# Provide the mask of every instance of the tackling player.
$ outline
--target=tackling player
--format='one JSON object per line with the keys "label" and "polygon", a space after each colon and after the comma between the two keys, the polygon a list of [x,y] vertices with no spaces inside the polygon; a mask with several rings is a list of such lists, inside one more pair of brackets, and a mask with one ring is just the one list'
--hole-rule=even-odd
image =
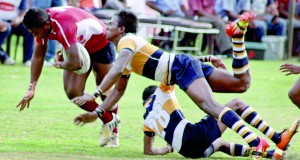
{"label": "tackling player", "polygon": [[[231,109],[225,106],[218,104],[214,99],[212,95],[212,88],[219,88],[221,93],[222,87],[218,82],[221,84],[231,83],[232,75],[228,74],[226,79],[220,76],[213,67],[202,63],[192,56],[185,54],[176,54],[164,52],[157,47],[152,45],[142,38],[135,35],[138,24],[138,19],[131,11],[121,10],[112,17],[111,22],[107,32],[107,39],[114,43],[117,47],[119,54],[115,64],[98,87],[93,97],[86,95],[72,99],[76,103],[81,103],[88,100],[93,100],[100,94],[106,91],[115,84],[117,85],[100,106],[92,113],[81,115],[77,121],[85,122],[85,118],[91,121],[98,115],[100,117],[114,105],[124,94],[128,80],[122,77],[129,77],[131,71],[150,79],[162,82],[168,85],[177,84],[196,104],[200,109],[216,118],[241,136],[248,143],[250,147],[255,147],[259,151],[265,151],[270,146],[265,139],[259,138],[243,123],[238,115]],[[249,70],[248,59],[244,44],[244,33],[249,21],[253,19],[254,15],[250,13],[245,13],[240,17],[239,21],[234,22],[226,28],[227,33],[232,36],[233,44],[233,70],[236,74],[243,75]],[[284,145],[282,149],[287,149]]]}
{"label": "tackling player", "polygon": [[[106,27],[104,23],[97,18],[86,11],[73,7],[55,7],[44,10],[37,8],[31,8],[24,17],[23,23],[28,30],[33,34],[37,42],[34,53],[32,58],[30,83],[29,88],[25,95],[17,106],[20,107],[20,111],[29,106],[30,102],[34,96],[36,86],[41,73],[47,48],[47,42],[49,39],[58,41],[64,48],[69,59],[64,61],[62,55],[56,54],[54,65],[56,68],[65,70],[63,72],[64,89],[69,99],[83,95],[86,81],[91,71],[91,68],[86,74],[78,74],[73,71],[81,69],[82,65],[80,61],[79,46],[77,45],[82,44],[86,49],[90,56],[92,69],[95,75],[96,85],[99,85],[112,66],[115,59],[114,45],[106,39]],[[104,124],[103,131],[103,135],[100,139],[100,145],[103,146],[109,141],[111,136],[107,131],[107,125],[116,123],[107,123],[113,121],[120,121],[116,115],[118,111],[118,106],[114,104],[114,106],[105,114],[101,118]],[[77,105],[87,111],[94,111],[98,106],[95,100],[83,103]],[[118,129],[114,127],[114,134],[118,134]],[[101,98],[103,101],[106,96],[103,94]]]}
{"label": "tackling player", "polygon": [[[129,78],[131,71],[150,79],[162,82],[168,85],[177,84],[196,104],[200,109],[218,119],[245,139],[249,146],[264,151],[270,146],[265,139],[259,138],[241,121],[239,116],[234,111],[229,108],[219,104],[215,101],[212,95],[212,86],[214,85],[221,89],[222,87],[217,84],[218,82],[222,83],[225,79],[217,74],[212,73],[215,71],[213,67],[202,63],[195,58],[187,54],[176,54],[164,52],[157,47],[152,45],[142,38],[135,35],[137,31],[138,19],[131,11],[121,10],[113,16],[107,31],[107,39],[114,43],[117,47],[119,54],[115,64],[98,87],[95,95],[105,92],[115,84],[115,88],[94,112],[100,117],[114,105],[124,94],[128,81],[121,77],[127,76]],[[244,31],[249,21],[255,17],[251,14],[245,14],[239,21],[227,28],[228,32],[232,30],[233,43],[234,61],[233,65],[234,71],[238,74],[244,74],[249,68],[247,54],[244,45]],[[89,96],[83,96],[72,100],[76,103],[81,103],[86,100],[90,100]],[[225,82],[230,84],[230,80]],[[245,132],[238,132],[242,130]]]}

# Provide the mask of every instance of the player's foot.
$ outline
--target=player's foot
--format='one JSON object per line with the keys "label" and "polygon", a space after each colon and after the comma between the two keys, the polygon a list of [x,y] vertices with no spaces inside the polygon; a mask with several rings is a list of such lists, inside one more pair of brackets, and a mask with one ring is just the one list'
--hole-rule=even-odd
{"label": "player's foot", "polygon": [[256,148],[254,147],[252,148],[250,148],[245,151],[245,156],[251,157],[249,158],[252,160],[260,160],[262,158],[263,154],[260,152],[256,151]]}
{"label": "player's foot", "polygon": [[119,147],[119,143],[118,134],[116,133],[112,133],[112,136],[110,140],[104,147],[109,147],[114,148],[115,147]]}
{"label": "player's foot", "polygon": [[277,150],[279,149],[275,150],[272,156],[272,160],[283,160],[285,155],[285,152],[281,150]]}
{"label": "player's foot", "polygon": [[245,34],[247,29],[247,27],[250,21],[254,19],[256,15],[252,12],[245,12],[239,16],[238,20],[234,21],[227,25],[226,26],[226,33],[231,37]]}
{"label": "player's foot", "polygon": [[109,122],[105,124],[102,126],[102,130],[100,140],[100,146],[102,147],[106,145],[113,137],[113,129],[120,123],[120,119],[119,116],[114,113],[112,113],[112,115],[113,119]]}
{"label": "player's foot", "polygon": [[297,133],[299,125],[300,125],[300,119],[298,119],[295,121],[294,122],[290,128],[285,130],[281,133],[280,134],[280,139],[281,139],[279,143],[277,145],[278,148],[285,151],[288,148],[290,140],[291,140],[295,133]]}
{"label": "player's foot", "polygon": [[[255,151],[258,153],[262,153],[266,152],[266,149],[270,146],[267,140],[263,138],[259,138],[258,136],[258,138],[260,141],[258,145],[258,146],[255,147]],[[258,160],[262,158],[262,154],[257,154],[259,155],[253,155],[252,158],[254,160]]]}
{"label": "player's foot", "polygon": [[276,150],[272,149],[274,150],[269,150],[266,152],[264,152],[262,157],[265,158],[271,159],[274,160],[283,160],[285,157],[285,152],[281,150],[277,149]]}
{"label": "player's foot", "polygon": [[111,132],[111,131],[108,126],[103,125],[102,128],[101,134],[99,142],[100,142],[100,146],[102,147],[106,145],[109,141],[110,140],[112,135]]}

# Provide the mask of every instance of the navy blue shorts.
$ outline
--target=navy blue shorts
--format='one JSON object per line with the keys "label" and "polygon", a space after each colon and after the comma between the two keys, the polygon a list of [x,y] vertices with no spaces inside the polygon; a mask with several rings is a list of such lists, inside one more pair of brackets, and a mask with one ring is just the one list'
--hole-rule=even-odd
{"label": "navy blue shorts", "polygon": [[200,78],[208,78],[208,77],[212,72],[214,68],[211,66],[203,63],[194,57],[187,54],[179,54],[177,55],[176,55],[174,60],[171,72],[172,72],[171,83],[172,84],[177,84],[182,90],[186,91],[189,86],[195,79]]}
{"label": "navy blue shorts", "polygon": [[217,120],[212,117],[207,115],[199,122],[195,124],[188,123],[188,124],[185,128],[183,136],[182,145],[182,146],[179,152],[182,155],[189,158],[199,158],[203,157],[204,151],[210,146],[212,142],[221,137],[221,133],[219,128],[217,124]]}
{"label": "navy blue shorts", "polygon": [[95,62],[103,64],[110,64],[114,62],[116,57],[115,55],[114,44],[111,42],[109,42],[105,47],[98,51],[90,54],[90,57],[92,62]]}

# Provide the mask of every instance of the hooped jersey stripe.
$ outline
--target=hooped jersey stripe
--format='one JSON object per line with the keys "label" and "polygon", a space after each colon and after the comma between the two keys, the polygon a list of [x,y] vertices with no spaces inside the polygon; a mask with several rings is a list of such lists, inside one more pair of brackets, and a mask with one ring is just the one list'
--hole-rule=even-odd
{"label": "hooped jersey stripe", "polygon": [[151,79],[169,84],[171,76],[171,67],[172,67],[175,56],[176,55],[172,53],[168,53],[161,50],[157,47],[151,44],[144,39],[140,37],[130,33],[129,33],[122,37],[117,46],[117,51],[119,52],[124,49],[128,48],[134,52],[133,54],[134,54],[131,60],[125,70],[123,74],[129,74],[131,71]]}
{"label": "hooped jersey stripe", "polygon": [[178,151],[181,149],[183,134],[185,127],[189,121],[185,120],[180,108],[179,104],[175,97],[175,93],[171,91],[174,90],[173,86],[170,86],[168,91],[163,87],[167,85],[160,86],[151,97],[145,104],[146,109],[146,113],[144,115],[144,131],[153,132],[157,135],[161,136],[164,139],[170,144]]}

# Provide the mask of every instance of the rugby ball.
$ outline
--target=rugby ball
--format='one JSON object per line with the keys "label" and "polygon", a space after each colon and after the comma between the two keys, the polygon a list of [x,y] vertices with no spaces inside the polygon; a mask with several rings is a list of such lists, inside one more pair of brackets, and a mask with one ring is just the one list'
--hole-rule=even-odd
{"label": "rugby ball", "polygon": [[[79,74],[83,74],[88,72],[90,68],[91,64],[91,62],[90,57],[88,52],[84,46],[82,44],[78,43],[79,56],[81,60],[81,61],[83,64],[81,69],[74,71],[75,73]],[[63,47],[61,51],[61,52],[63,56],[64,61],[65,60],[68,60],[68,56],[65,51]]]}

